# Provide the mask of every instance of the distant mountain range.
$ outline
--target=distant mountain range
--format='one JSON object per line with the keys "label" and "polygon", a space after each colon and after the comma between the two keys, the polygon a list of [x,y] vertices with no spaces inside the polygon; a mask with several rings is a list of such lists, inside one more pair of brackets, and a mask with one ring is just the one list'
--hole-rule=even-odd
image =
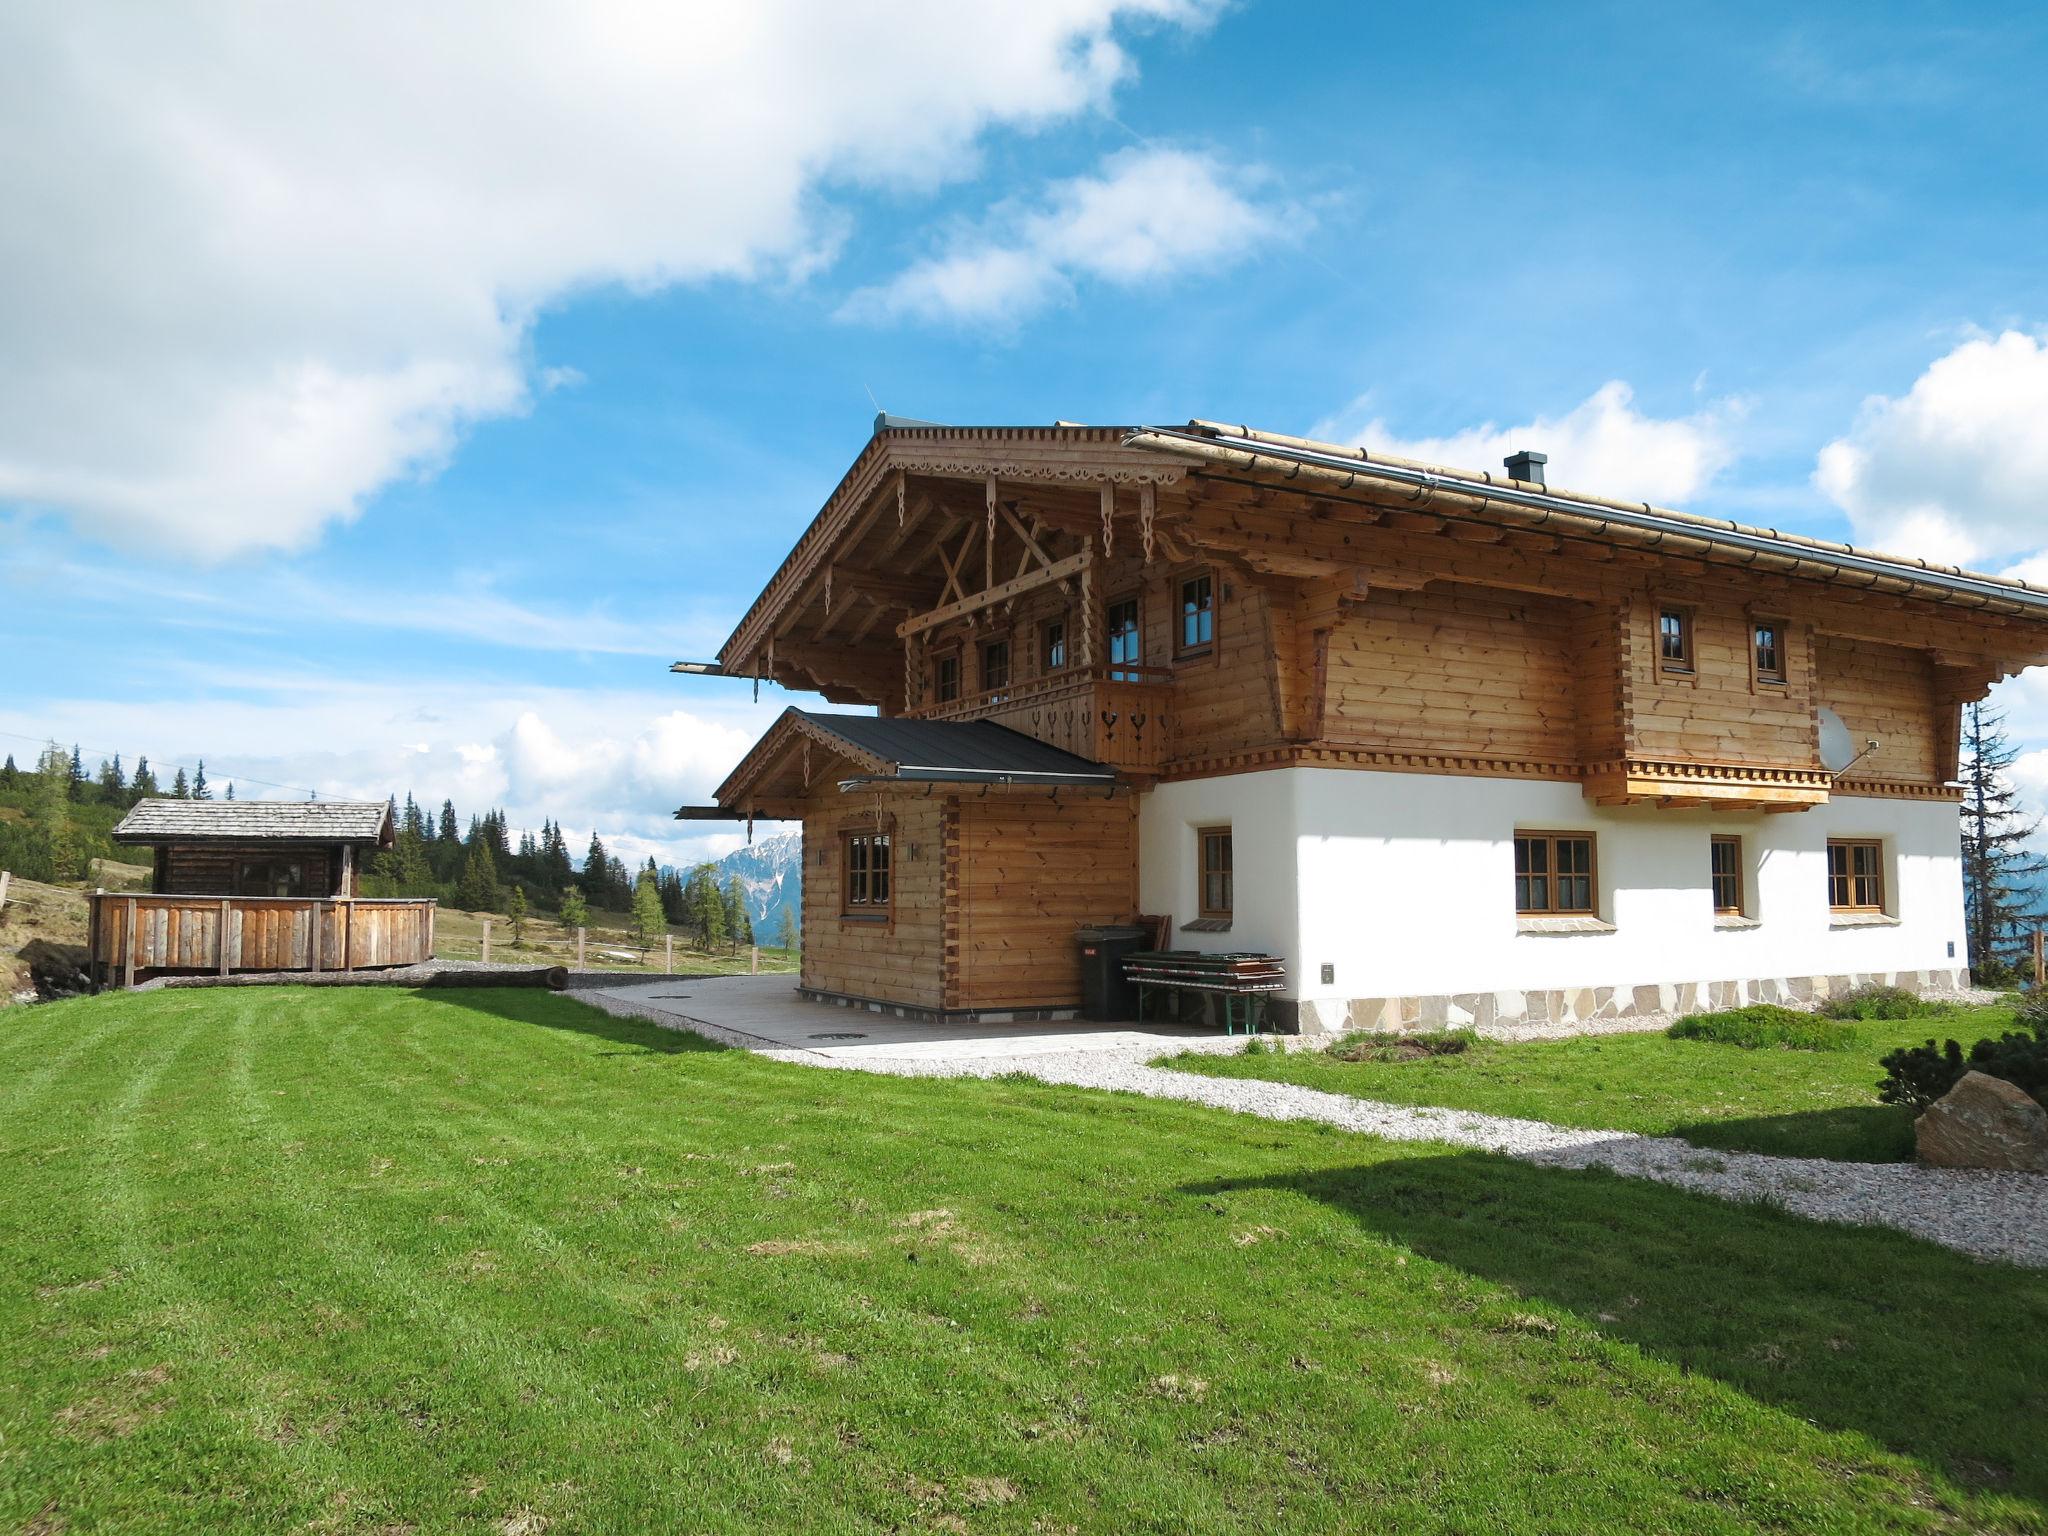
{"label": "distant mountain range", "polygon": [[798,831],[768,837],[717,860],[721,883],[737,877],[745,894],[757,942],[766,947],[779,939],[782,915],[786,909],[801,925],[802,840]]}

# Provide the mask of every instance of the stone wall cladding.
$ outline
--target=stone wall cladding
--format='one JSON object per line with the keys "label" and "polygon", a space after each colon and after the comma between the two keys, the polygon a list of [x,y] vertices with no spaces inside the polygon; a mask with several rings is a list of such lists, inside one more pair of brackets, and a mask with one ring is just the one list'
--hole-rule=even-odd
{"label": "stone wall cladding", "polygon": [[1970,986],[1967,968],[1942,969],[1735,980],[1420,996],[1276,1001],[1271,1013],[1281,1026],[1303,1034],[1332,1034],[1352,1031],[1389,1032],[1535,1023],[1586,1024],[1653,1015],[1674,1016],[1765,1003],[1807,1008],[1862,985],[1885,984],[1922,994],[1958,991]]}

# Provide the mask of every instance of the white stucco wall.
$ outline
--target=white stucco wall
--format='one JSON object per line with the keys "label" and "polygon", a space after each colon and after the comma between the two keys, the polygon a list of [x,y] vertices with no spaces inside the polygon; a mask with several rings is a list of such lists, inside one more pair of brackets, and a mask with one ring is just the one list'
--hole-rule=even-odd
{"label": "white stucco wall", "polygon": [[[1163,785],[1140,806],[1140,889],[1144,909],[1185,920],[1197,912],[1196,827],[1231,824],[1235,866],[1235,916],[1228,934],[1174,936],[1180,947],[1265,950],[1287,958],[1293,997],[1314,1000],[1731,980],[1961,967],[1964,953],[1958,819],[1952,804],[1846,797],[1808,812],[1777,815],[1595,806],[1570,783],[1305,768],[1294,768]],[[1514,907],[1512,838],[1517,828],[1589,832],[1596,837],[1600,912],[1613,933],[1537,935],[1520,932]],[[1885,843],[1887,902],[1897,926],[1842,927],[1831,923],[1825,883],[1825,843],[1830,836],[1876,837]],[[1733,931],[1716,926],[1708,880],[1710,835],[1741,835],[1753,928]],[[1319,980],[1324,963],[1335,967],[1333,982]]]}

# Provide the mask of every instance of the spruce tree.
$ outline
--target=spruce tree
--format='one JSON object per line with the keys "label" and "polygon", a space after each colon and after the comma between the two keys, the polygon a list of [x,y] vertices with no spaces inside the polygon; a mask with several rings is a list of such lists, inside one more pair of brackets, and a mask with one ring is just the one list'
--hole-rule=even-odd
{"label": "spruce tree", "polygon": [[161,793],[153,772],[150,768],[146,755],[139,755],[134,773],[129,785],[129,799],[131,804],[146,798],[156,797]]}
{"label": "spruce tree", "polygon": [[68,762],[68,776],[67,797],[74,802],[82,800],[88,779],[83,765],[80,748],[74,743]]}
{"label": "spruce tree", "polygon": [[437,841],[448,845],[459,841],[460,831],[455,810],[451,800],[444,799],[439,815]]}
{"label": "spruce tree", "polygon": [[753,944],[753,932],[742,885],[738,877],[733,875],[729,880],[725,896],[725,920],[728,939],[734,949]]}
{"label": "spruce tree", "polygon": [[586,926],[589,918],[589,910],[586,895],[579,886],[572,884],[564,889],[560,901],[558,915],[565,929],[571,929]]}
{"label": "spruce tree", "polygon": [[4,764],[0,764],[0,787],[12,788],[18,781],[21,776],[11,752],[5,758]]}
{"label": "spruce tree", "polygon": [[235,798],[235,791],[233,781],[229,781],[226,787],[224,798],[228,801],[233,801]]}
{"label": "spruce tree", "polygon": [[479,838],[470,847],[461,880],[456,891],[456,904],[467,911],[492,912],[499,910],[503,900],[502,891],[488,841]]}
{"label": "spruce tree", "polygon": [[1981,985],[2007,984],[2017,978],[2018,963],[2029,947],[2028,932],[2048,919],[2043,909],[2043,876],[2048,873],[2048,862],[2028,847],[2041,825],[2022,811],[2008,773],[2017,756],[2006,735],[2004,715],[1979,702],[1966,707],[1963,724],[1961,778],[1965,787],[1961,818],[1966,931],[1972,972]]}
{"label": "spruce tree", "polygon": [[180,766],[175,773],[170,793],[172,798],[183,800],[191,798],[189,785],[184,769]]}
{"label": "spruce tree", "polygon": [[126,784],[119,755],[117,753],[110,762],[103,759],[97,777],[98,797],[104,804],[117,805],[122,803],[126,792]]}
{"label": "spruce tree", "polygon": [[632,910],[633,921],[636,937],[643,953],[661,939],[666,930],[666,915],[663,910],[658,889],[657,877],[652,870],[643,870],[636,881]]}
{"label": "spruce tree", "polygon": [[784,907],[781,914],[778,935],[779,946],[786,955],[796,948],[799,938],[797,925],[792,909]]}
{"label": "spruce tree", "polygon": [[686,885],[685,898],[687,919],[694,931],[699,947],[708,950],[725,937],[726,929],[725,899],[718,883],[716,866],[708,862],[695,866]]}
{"label": "spruce tree", "polygon": [[511,889],[507,901],[506,912],[510,922],[513,946],[518,947],[523,944],[524,925],[528,915],[528,902],[523,888],[515,884]]}
{"label": "spruce tree", "polygon": [[191,798],[198,801],[211,800],[212,796],[206,779],[203,758],[197,763],[190,788]]}
{"label": "spruce tree", "polygon": [[590,901],[599,907],[610,907],[612,878],[610,858],[597,832],[593,831],[585,859],[582,884]]}

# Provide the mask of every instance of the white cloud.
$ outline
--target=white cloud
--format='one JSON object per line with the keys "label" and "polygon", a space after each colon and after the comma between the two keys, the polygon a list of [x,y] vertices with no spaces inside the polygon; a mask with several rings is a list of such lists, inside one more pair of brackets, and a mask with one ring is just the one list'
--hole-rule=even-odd
{"label": "white cloud", "polygon": [[1848,514],[1858,540],[1896,553],[1961,564],[2004,560],[2048,546],[2048,333],[2007,332],[1968,339],[1928,366],[1903,397],[1872,396],[1865,400],[1850,431],[1820,450],[1814,485]]}
{"label": "white cloud", "polygon": [[1453,468],[1498,472],[1505,457],[1518,448],[1547,453],[1548,482],[1585,493],[1670,506],[1681,505],[1702,491],[1734,457],[1733,428],[1745,410],[1741,400],[1723,400],[1683,418],[1656,418],[1637,411],[1629,384],[1612,380],[1566,414],[1505,428],[1489,423],[1444,437],[1400,438],[1375,411],[1373,395],[1361,396],[1342,411],[1312,426],[1311,437]]}
{"label": "white cloud", "polygon": [[579,287],[610,282],[646,289],[711,277],[796,277],[829,260],[846,227],[827,195],[851,182],[927,187],[971,170],[976,137],[993,125],[1035,126],[1101,105],[1132,67],[1116,33],[1132,23],[1202,24],[1207,0],[899,0],[884,6],[772,0],[717,7],[585,1],[508,9],[491,1],[134,6],[80,2],[0,7],[0,397],[0,501],[64,511],[93,533],[203,557],[304,545],[396,477],[433,471],[472,421],[525,409],[534,390],[572,383],[562,372],[535,379],[526,341],[536,311]]}
{"label": "white cloud", "polygon": [[997,206],[979,228],[963,233],[943,253],[918,261],[884,285],[860,290],[841,309],[841,318],[873,321],[908,318],[932,322],[1009,324],[1071,296],[1079,280],[1094,279],[1126,288],[1234,263],[1298,226],[1305,215],[1253,201],[1258,175],[1229,167],[1213,155],[1166,147],[1124,150],[1105,159],[1098,173],[1055,183],[1035,207],[1013,202]]}

